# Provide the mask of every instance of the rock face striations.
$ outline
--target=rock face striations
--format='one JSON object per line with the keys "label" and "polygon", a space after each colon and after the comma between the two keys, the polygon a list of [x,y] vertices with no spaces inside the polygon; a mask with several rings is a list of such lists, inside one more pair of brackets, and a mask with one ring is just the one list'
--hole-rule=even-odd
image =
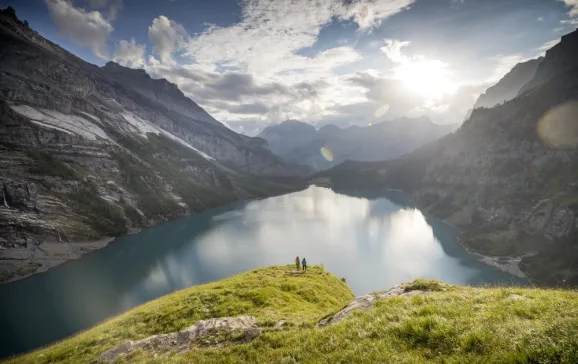
{"label": "rock face striations", "polygon": [[65,260],[83,251],[93,249],[95,245],[74,245],[67,242],[95,240],[107,236],[115,236],[185,214],[236,200],[266,196],[296,189],[297,184],[254,176],[288,176],[300,173],[302,169],[290,166],[267,149],[265,140],[240,135],[228,129],[182,93],[175,85],[163,80],[153,80],[142,70],[133,70],[111,62],[102,68],[87,63],[44,38],[18,19],[10,8],[0,11],[0,206],[0,281],[25,275],[56,260]]}
{"label": "rock face striations", "polygon": [[318,183],[328,183],[339,189],[388,187],[402,189],[412,194],[418,205],[426,211],[459,227],[463,244],[478,252],[494,256],[524,256],[519,267],[536,282],[551,285],[578,284],[578,58],[574,55],[578,46],[578,32],[562,37],[561,42],[546,53],[533,78],[518,97],[496,107],[475,109],[470,117],[459,130],[397,160],[372,163],[347,163],[315,176]]}

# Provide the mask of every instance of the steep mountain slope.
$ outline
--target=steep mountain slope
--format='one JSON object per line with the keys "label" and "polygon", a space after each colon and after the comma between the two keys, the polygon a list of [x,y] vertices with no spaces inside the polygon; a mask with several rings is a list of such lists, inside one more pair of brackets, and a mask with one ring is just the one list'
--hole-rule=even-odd
{"label": "steep mountain slope", "polygon": [[94,249],[94,244],[58,244],[62,242],[83,241],[118,235],[171,218],[232,201],[280,193],[300,187],[295,181],[277,182],[248,174],[286,175],[296,172],[267,149],[264,141],[239,135],[226,128],[180,92],[177,87],[164,80],[152,80],[143,72],[109,64],[102,69],[87,63],[45,39],[17,19],[14,13],[4,9],[0,14],[0,177],[0,237],[1,279],[27,275],[38,268],[77,256],[79,252]]}
{"label": "steep mountain slope", "polygon": [[545,57],[544,61],[539,64],[534,76],[520,91],[521,94],[537,86],[550,80],[555,76],[571,69],[575,67],[578,57],[578,49],[576,45],[578,42],[578,34],[576,31],[565,35],[561,38],[561,42],[547,51]]}
{"label": "steep mountain slope", "polygon": [[534,76],[539,65],[543,58],[539,58],[535,59],[515,65],[498,83],[487,89],[485,93],[480,96],[475,103],[474,108],[484,107],[489,108],[501,103],[512,99],[517,96],[519,92]]}
{"label": "steep mountain slope", "polygon": [[[417,118],[401,118],[364,127],[353,126],[346,129],[341,129],[331,125],[325,126],[318,131],[311,126],[302,128],[303,132],[299,133],[285,132],[286,127],[282,124],[268,128],[265,133],[259,134],[271,144],[281,145],[275,148],[285,153],[278,154],[289,162],[311,166],[317,170],[327,169],[346,160],[369,161],[383,160],[393,158],[410,151],[426,143],[436,139],[454,130],[456,125],[442,125],[434,124],[426,116]],[[323,147],[325,155],[320,152]],[[270,137],[275,134],[274,140]]]}
{"label": "steep mountain slope", "polygon": [[[417,203],[428,212],[461,228],[461,241],[469,247],[486,255],[503,256],[534,254],[523,258],[521,268],[537,283],[553,285],[578,284],[578,56],[555,62],[567,65],[549,80],[505,103],[490,109],[476,109],[458,131],[397,160],[370,164],[348,163],[316,176],[317,183],[328,183],[339,189],[392,187],[402,189],[412,194]],[[551,65],[550,57],[559,57],[563,50],[578,48],[576,32],[548,51],[541,64]]]}
{"label": "steep mountain slope", "polygon": [[108,363],[119,362],[142,363],[292,363],[474,363],[576,363],[578,359],[578,297],[575,291],[511,287],[460,287],[421,279],[381,292],[354,297],[346,284],[319,266],[312,267],[304,275],[286,274],[290,266],[257,269],[213,283],[187,288],[143,305],[75,336],[25,355],[9,359],[6,363]]}

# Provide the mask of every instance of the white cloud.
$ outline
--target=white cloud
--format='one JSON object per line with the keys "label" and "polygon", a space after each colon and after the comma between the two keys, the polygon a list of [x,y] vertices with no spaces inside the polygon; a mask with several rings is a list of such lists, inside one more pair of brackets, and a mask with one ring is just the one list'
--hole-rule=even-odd
{"label": "white cloud", "polygon": [[148,32],[149,38],[153,45],[153,52],[158,55],[161,63],[169,65],[175,65],[176,63],[173,59],[173,53],[179,50],[183,47],[187,34],[185,28],[180,24],[161,15],[153,20],[152,24],[149,28]]}
{"label": "white cloud", "polygon": [[57,25],[60,32],[62,34],[78,45],[88,47],[97,57],[108,60],[109,52],[107,41],[110,34],[114,29],[110,22],[105,19],[99,11],[87,11],[80,8],[76,8],[67,0],[45,0],[50,12],[51,16]]}
{"label": "white cloud", "polygon": [[562,1],[570,8],[569,13],[569,15],[572,17],[577,17],[578,15],[578,0],[560,0],[558,1]]}
{"label": "white cloud", "polygon": [[487,81],[490,82],[495,82],[499,80],[513,68],[516,64],[528,61],[534,57],[529,57],[523,56],[519,54],[515,54],[513,55],[496,57],[497,65],[494,72]]}
{"label": "white cloud", "polygon": [[107,20],[112,21],[116,20],[118,13],[122,7],[122,0],[88,0],[88,6],[93,9],[106,9],[108,13],[107,16]]}
{"label": "white cloud", "polygon": [[[244,121],[276,122],[289,118],[298,118],[313,122],[324,117],[328,109],[339,103],[350,103],[363,99],[360,89],[348,84],[340,84],[340,77],[335,75],[336,68],[360,60],[362,56],[354,49],[346,45],[323,50],[312,56],[303,56],[297,51],[314,46],[322,28],[337,19],[350,20],[357,24],[360,31],[367,31],[411,4],[415,0],[358,0],[343,2],[331,0],[320,0],[313,2],[306,0],[245,0],[241,2],[242,18],[240,22],[227,27],[211,26],[199,34],[188,35],[180,25],[163,16],[155,19],[149,30],[154,52],[160,61],[150,58],[147,70],[178,84],[185,94],[197,101],[217,118],[232,125]],[[178,64],[172,57],[177,51],[191,60],[191,64]]]}
{"label": "white cloud", "polygon": [[134,37],[130,41],[124,40],[120,40],[113,58],[113,60],[124,66],[135,68],[140,68],[144,66],[145,62],[145,45],[136,44]]}
{"label": "white cloud", "polygon": [[570,19],[569,21],[565,21],[562,23],[568,23],[574,25],[578,25],[578,0],[557,0],[559,1],[563,1],[569,9],[568,16],[569,14]]}
{"label": "white cloud", "polygon": [[373,1],[355,1],[348,5],[342,7],[338,10],[342,19],[350,19],[357,23],[361,31],[362,30],[367,30],[380,25],[383,20],[391,16],[396,14],[413,3],[413,0],[375,0]]}
{"label": "white cloud", "polygon": [[[185,94],[198,102],[215,117],[238,130],[243,126],[245,130],[255,130],[257,126],[292,118],[313,122],[322,120],[333,113],[336,107],[366,101],[363,88],[344,81],[345,76],[336,75],[337,68],[360,60],[362,56],[354,48],[342,41],[338,47],[320,50],[317,54],[307,56],[300,54],[300,50],[312,47],[316,44],[321,29],[334,21],[349,20],[356,24],[360,32],[368,32],[388,18],[412,4],[415,0],[354,0],[350,1],[320,0],[241,0],[242,15],[240,22],[226,27],[212,26],[197,34],[189,35],[181,25],[164,16],[155,19],[149,29],[149,37],[152,43],[154,56],[149,56],[146,70],[177,84]],[[180,54],[179,62],[174,58],[174,54]],[[183,63],[187,57],[191,62]]]}
{"label": "white cloud", "polygon": [[560,43],[561,39],[562,38],[559,38],[552,40],[545,43],[536,50],[543,52],[542,53],[542,55],[548,50],[559,43]]}

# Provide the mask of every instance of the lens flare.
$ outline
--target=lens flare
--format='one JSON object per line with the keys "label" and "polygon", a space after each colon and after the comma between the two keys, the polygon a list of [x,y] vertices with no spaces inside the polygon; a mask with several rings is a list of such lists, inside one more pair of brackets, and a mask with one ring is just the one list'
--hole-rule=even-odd
{"label": "lens flare", "polygon": [[375,111],[374,116],[377,118],[379,118],[386,114],[389,110],[390,109],[390,105],[388,104],[384,104]]}
{"label": "lens flare", "polygon": [[320,150],[321,155],[327,160],[327,161],[332,162],[334,158],[333,152],[326,146],[323,146]]}
{"label": "lens flare", "polygon": [[548,111],[538,120],[537,127],[537,133],[540,139],[547,145],[557,148],[570,148],[578,146],[578,102],[571,101],[566,103],[556,106]]}

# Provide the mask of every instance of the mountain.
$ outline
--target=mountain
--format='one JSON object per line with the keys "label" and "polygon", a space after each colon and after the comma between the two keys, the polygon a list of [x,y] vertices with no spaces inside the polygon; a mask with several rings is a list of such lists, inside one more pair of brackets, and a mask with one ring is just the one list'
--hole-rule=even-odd
{"label": "mountain", "polygon": [[512,99],[517,96],[520,91],[534,76],[539,65],[543,58],[539,58],[535,59],[515,65],[498,83],[487,89],[485,93],[480,96],[475,103],[474,108],[484,107],[489,108]]}
{"label": "mountain", "polygon": [[[251,138],[235,133],[216,120],[168,81],[151,79],[144,70],[133,70],[111,62],[102,68],[87,63],[41,36],[18,19],[13,9],[0,10],[0,149],[2,154],[0,176],[0,242],[1,254],[0,279],[22,276],[95,248],[98,244],[60,244],[116,236],[169,219],[229,202],[287,192],[302,186],[294,179],[280,178],[302,172],[304,168],[291,166],[269,151],[263,139]],[[263,179],[255,174],[277,177]]]}
{"label": "mountain", "polygon": [[[378,123],[365,127],[353,126],[345,129],[341,129],[333,125],[327,125],[318,130],[308,124],[300,122],[286,122],[267,128],[259,136],[267,140],[273,151],[289,162],[310,166],[317,170],[324,170],[347,160],[368,161],[383,160],[392,158],[408,152],[424,144],[453,131],[456,125],[442,125],[434,124],[427,116],[417,118],[402,118]],[[324,154],[320,153],[323,147]]]}
{"label": "mountain", "polygon": [[548,50],[545,55],[544,61],[540,63],[533,77],[520,91],[521,94],[537,86],[550,80],[557,75],[570,70],[575,67],[578,57],[578,49],[575,47],[578,42],[578,34],[576,31],[562,36],[560,43]]}
{"label": "mountain", "polygon": [[[578,32],[573,32],[548,51],[536,74],[541,79],[547,79],[540,74],[550,72],[549,78],[511,100],[491,108],[475,109],[459,130],[396,160],[371,163],[346,163],[315,176],[313,180],[317,183],[330,185],[337,189],[358,189],[397,188],[406,191],[423,210],[458,227],[462,243],[476,252],[493,256],[517,256],[521,258],[520,268],[537,284],[578,286],[578,118],[578,59],[571,50],[578,50]],[[555,75],[553,64],[564,65]]]}
{"label": "mountain", "polygon": [[299,147],[310,141],[316,134],[316,128],[310,124],[295,120],[286,120],[279,124],[265,128],[265,129],[257,136],[266,140],[271,151],[279,156],[283,156],[290,152],[294,149]]}
{"label": "mountain", "polygon": [[[212,283],[187,288],[145,304],[74,336],[26,354],[9,359],[8,363],[110,363],[119,362],[142,363],[156,362],[187,363],[341,363],[522,363],[578,363],[577,325],[578,297],[574,291],[516,287],[478,287],[449,285],[438,281],[420,279],[394,287],[386,291],[355,297],[345,282],[319,266],[310,267],[305,275],[287,274],[290,265],[256,269]],[[23,333],[17,330],[14,335],[17,339]]]}

